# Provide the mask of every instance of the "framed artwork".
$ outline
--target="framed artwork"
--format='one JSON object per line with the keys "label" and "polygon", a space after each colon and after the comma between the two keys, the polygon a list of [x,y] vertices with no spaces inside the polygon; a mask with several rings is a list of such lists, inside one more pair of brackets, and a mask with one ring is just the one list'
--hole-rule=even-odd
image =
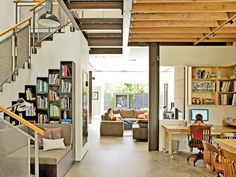
{"label": "framed artwork", "polygon": [[115,97],[115,107],[118,108],[129,108],[129,95],[127,94],[116,94]]}
{"label": "framed artwork", "polygon": [[98,100],[99,96],[98,98],[98,92],[93,92],[93,98],[92,96],[93,100]]}

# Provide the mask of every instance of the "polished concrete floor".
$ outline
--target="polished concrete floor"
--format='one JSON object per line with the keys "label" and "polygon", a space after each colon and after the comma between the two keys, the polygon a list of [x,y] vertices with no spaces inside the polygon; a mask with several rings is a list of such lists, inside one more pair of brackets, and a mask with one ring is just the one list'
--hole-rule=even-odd
{"label": "polished concrete floor", "polygon": [[213,177],[217,174],[211,172],[203,166],[203,162],[198,161],[195,168],[191,162],[187,164],[186,159],[186,155],[175,155],[174,159],[170,159],[166,153],[160,152],[148,152],[148,147],[146,142],[137,142],[132,139],[132,132],[126,132],[124,137],[99,137],[99,124],[100,123],[96,122],[90,125],[89,134],[90,134],[89,139],[90,146],[89,150],[81,162],[76,162],[70,170],[65,177]]}

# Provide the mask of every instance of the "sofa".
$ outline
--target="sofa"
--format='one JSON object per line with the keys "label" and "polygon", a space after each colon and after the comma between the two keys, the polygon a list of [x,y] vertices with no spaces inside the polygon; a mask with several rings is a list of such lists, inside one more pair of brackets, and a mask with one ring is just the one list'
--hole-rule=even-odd
{"label": "sofa", "polygon": [[[100,134],[102,136],[123,136],[123,131],[129,129],[131,128],[123,124],[123,122],[118,120],[111,120],[111,118],[109,117],[107,112],[101,115]],[[148,113],[147,115],[147,110],[143,110],[127,109],[115,109],[114,111],[113,109],[113,114],[118,117],[135,122],[142,119],[147,119]]]}
{"label": "sofa", "polygon": [[[35,125],[42,129],[47,128],[54,128],[61,127],[62,129],[62,138],[64,138],[64,143],[66,147],[65,149],[61,149],[45,151],[43,149],[39,149],[39,171],[40,177],[64,177],[67,172],[71,167],[73,163],[74,159],[74,151],[72,145],[72,125],[70,124],[37,124]],[[34,148],[32,145],[31,150],[31,169],[33,173],[34,171],[34,164],[35,160],[34,155]],[[20,127],[29,134],[33,135],[33,134],[32,130],[31,130],[24,126],[25,127]]]}
{"label": "sofa", "polygon": [[139,120],[133,127],[133,139],[145,141],[149,140],[148,139],[148,120]]}

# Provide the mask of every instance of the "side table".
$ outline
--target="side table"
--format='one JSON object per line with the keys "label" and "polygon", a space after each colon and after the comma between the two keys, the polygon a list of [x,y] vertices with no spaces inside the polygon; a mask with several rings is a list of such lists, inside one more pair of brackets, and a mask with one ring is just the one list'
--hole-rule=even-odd
{"label": "side table", "polygon": [[138,125],[140,124],[133,124],[132,128],[133,134],[133,139],[139,140],[143,140],[147,141],[148,139],[148,126],[146,127],[142,127],[142,128]]}

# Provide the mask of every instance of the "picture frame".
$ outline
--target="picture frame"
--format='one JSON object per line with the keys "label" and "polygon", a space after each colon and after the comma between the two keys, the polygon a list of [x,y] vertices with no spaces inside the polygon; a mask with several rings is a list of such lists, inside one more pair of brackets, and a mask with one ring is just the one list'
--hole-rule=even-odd
{"label": "picture frame", "polygon": [[92,98],[94,99],[92,100],[98,100],[99,99],[98,92],[93,92]]}

